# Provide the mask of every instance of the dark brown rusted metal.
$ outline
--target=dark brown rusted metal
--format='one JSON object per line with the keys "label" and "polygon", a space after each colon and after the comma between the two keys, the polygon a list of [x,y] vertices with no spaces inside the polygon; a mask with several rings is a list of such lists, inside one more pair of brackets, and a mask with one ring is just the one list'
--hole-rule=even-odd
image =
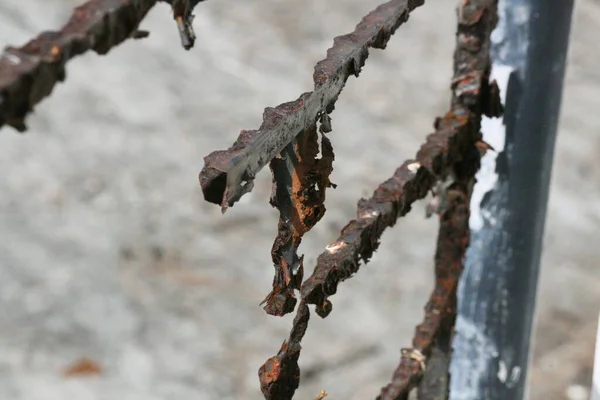
{"label": "dark brown rusted metal", "polygon": [[308,306],[302,301],[298,308],[289,337],[282,345],[277,355],[268,359],[259,369],[259,377],[261,386],[261,390],[266,400],[291,400],[300,383],[300,370],[298,364],[298,360],[301,349],[301,341],[305,334],[310,316]]}
{"label": "dark brown rusted metal", "polygon": [[296,101],[282,104],[274,108],[265,108],[262,126],[257,130],[242,131],[233,146],[227,150],[214,152],[204,158],[205,165],[199,176],[205,199],[210,202],[221,205],[223,212],[243,195],[251,190],[255,175],[301,133],[319,120],[323,133],[331,130],[329,114],[333,111],[337,99],[350,75],[358,75],[368,56],[368,48],[385,48],[390,37],[401,24],[407,21],[411,11],[424,3],[424,0],[392,0],[380,6],[363,18],[352,33],[335,38],[333,47],[327,51],[327,57],[316,65],[313,77],[314,81],[314,91],[302,94]]}
{"label": "dark brown rusted metal", "polygon": [[[156,4],[158,0],[91,0],[76,8],[69,20],[60,31],[50,31],[44,32],[20,48],[8,47],[0,54],[0,128],[6,123],[21,132],[26,131],[25,116],[33,111],[34,106],[51,93],[56,83],[64,81],[66,77],[65,66],[69,60],[90,50],[102,55],[128,38],[140,38],[148,36],[148,32],[137,30],[140,23],[151,8]],[[173,6],[175,17],[182,16],[191,22],[191,10],[199,1],[178,0]]]}
{"label": "dark brown rusted metal", "polygon": [[[412,203],[425,197],[435,185],[448,179],[454,181],[448,186],[443,186],[444,207],[440,210],[440,230],[436,255],[436,286],[427,305],[425,320],[417,327],[412,349],[403,349],[400,363],[390,384],[383,389],[379,399],[406,399],[411,389],[418,385],[426,368],[426,361],[437,339],[436,350],[443,348],[444,340],[448,341],[454,324],[456,304],[456,290],[469,237],[469,200],[481,154],[488,148],[481,140],[480,126],[482,114],[498,116],[501,111],[497,87],[489,82],[489,37],[496,22],[496,0],[481,6],[483,11],[472,10],[473,3],[464,0],[460,6],[469,8],[476,21],[471,21],[461,14],[455,56],[455,72],[452,84],[453,93],[451,109],[445,116],[435,120],[436,132],[428,136],[426,142],[418,152],[415,160],[406,161],[389,180],[380,185],[369,200],[359,200],[357,217],[342,230],[339,240],[327,247],[325,252],[319,256],[314,272],[301,286],[301,306],[291,331],[297,331],[298,320],[302,320],[302,335],[309,320],[299,317],[308,311],[305,304],[316,304],[316,313],[325,318],[333,309],[328,297],[336,293],[338,283],[348,278],[358,270],[360,260],[367,262],[377,247],[382,233],[410,210]],[[261,386],[266,399],[291,399],[299,383],[298,351],[289,352],[289,345],[287,340],[277,356],[268,360],[261,369]],[[428,380],[433,386],[424,385],[421,390],[423,396],[447,387],[447,369],[440,368],[437,361],[432,367]],[[294,344],[299,344],[301,335],[290,335],[298,340]],[[277,381],[269,371],[277,371]],[[441,363],[449,354],[441,354]]]}
{"label": "dark brown rusted metal", "polygon": [[[268,314],[280,316],[293,311],[296,303],[294,289],[299,289],[303,279],[303,259],[296,254],[303,235],[311,229],[325,214],[325,192],[327,187],[335,186],[329,181],[334,157],[332,146],[328,138],[322,135],[321,142],[322,150],[319,149],[317,126],[313,124],[310,128],[303,132],[276,157],[271,161],[270,165],[273,175],[273,192],[271,198],[271,205],[279,209],[280,213],[277,236],[272,249],[272,257],[275,268],[275,274],[272,291],[262,303],[266,303],[264,309]],[[321,151],[322,158],[316,158]]]}
{"label": "dark brown rusted metal", "polygon": [[[490,83],[489,37],[497,21],[497,0],[461,0],[458,9],[457,47],[454,56],[454,75],[451,86],[453,92],[450,111],[435,121],[435,132],[429,135],[414,159],[403,163],[392,177],[377,188],[370,199],[360,199],[356,218],[343,228],[340,237],[319,256],[313,274],[303,283],[303,257],[297,254],[302,237],[324,216],[326,188],[334,186],[330,181],[334,157],[330,141],[324,134],[331,131],[331,112],[349,76],[359,74],[371,48],[384,48],[391,35],[424,0],[391,0],[365,16],[353,33],[335,38],[326,58],[315,66],[314,91],[301,95],[298,100],[265,110],[261,127],[255,131],[243,131],[229,150],[214,152],[207,156],[200,180],[206,200],[221,205],[223,211],[252,189],[254,176],[269,162],[274,177],[271,203],[280,213],[277,236],[271,250],[275,270],[273,290],[264,301],[267,313],[280,316],[293,311],[297,301],[294,291],[300,289],[301,299],[290,334],[276,355],[265,362],[259,371],[262,392],[267,400],[290,400],[300,384],[298,360],[310,316],[308,304],[315,304],[317,313],[324,318],[333,310],[329,297],[336,293],[338,284],[358,271],[360,262],[367,262],[377,248],[383,231],[409,212],[413,203],[435,189],[436,199],[428,209],[428,214],[439,214],[440,224],[435,261],[435,287],[425,308],[425,317],[416,329],[411,348],[402,349],[400,362],[389,385],[383,388],[378,398],[382,400],[407,399],[411,389],[419,386],[420,400],[445,400],[448,396],[448,368],[457,307],[456,292],[469,239],[469,202],[481,156],[490,147],[480,140],[481,115],[499,116],[502,112],[497,85]],[[138,30],[138,25],[157,1],[169,2],[178,26],[183,47],[188,50],[194,43],[192,9],[203,0],[92,0],[77,8],[61,31],[44,33],[20,48],[7,48],[0,56],[0,126],[8,124],[21,131],[25,130],[24,119],[37,103],[50,94],[55,84],[65,79],[65,64],[72,58],[89,50],[104,54],[127,38],[144,38],[149,32]]]}
{"label": "dark brown rusted metal", "polygon": [[6,123],[21,132],[26,130],[24,119],[37,103],[50,94],[55,84],[64,80],[66,76],[65,65],[71,59],[89,50],[93,50],[99,54],[106,54],[109,50],[137,32],[137,27],[150,9],[156,4],[156,0],[92,0],[75,9],[67,24],[59,31],[44,32],[21,48],[7,47],[0,56],[0,127]]}

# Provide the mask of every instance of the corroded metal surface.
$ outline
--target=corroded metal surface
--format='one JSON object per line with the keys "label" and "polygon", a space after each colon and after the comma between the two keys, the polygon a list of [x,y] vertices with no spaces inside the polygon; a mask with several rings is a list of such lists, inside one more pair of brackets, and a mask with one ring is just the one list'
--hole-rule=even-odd
{"label": "corroded metal surface", "polygon": [[358,76],[368,56],[368,48],[384,49],[390,37],[401,24],[407,21],[411,11],[424,3],[424,0],[392,0],[380,6],[366,16],[356,27],[353,33],[334,38],[334,46],[327,51],[327,57],[316,65],[313,77],[314,81],[314,91],[302,94],[297,100],[266,109],[263,115],[263,122],[258,130],[242,131],[233,146],[227,150],[213,152],[205,158],[205,165],[199,176],[205,199],[210,202],[221,205],[223,212],[243,195],[251,190],[254,176],[303,131],[319,120],[323,133],[331,130],[329,114],[333,111],[337,99],[350,75]]}
{"label": "corroded metal surface", "polygon": [[301,341],[305,334],[310,316],[308,306],[302,301],[298,308],[289,337],[282,345],[277,355],[268,359],[259,369],[259,376],[262,392],[266,400],[281,400],[292,399],[295,391],[298,388],[300,380],[300,369],[298,365],[298,361],[301,349]]}
{"label": "corroded metal surface", "polygon": [[[269,314],[280,316],[293,311],[296,303],[294,289],[298,289],[303,279],[303,257],[298,256],[297,251],[303,235],[311,229],[325,214],[325,192],[327,187],[336,186],[330,182],[329,177],[332,171],[334,158],[333,149],[328,138],[322,135],[320,149],[317,127],[314,125],[302,133],[277,157],[269,163],[273,174],[273,193],[270,201],[272,206],[278,208],[280,212],[278,227],[278,234],[272,247],[272,258],[275,268],[273,290],[264,301],[266,304],[264,308]],[[321,158],[316,157],[321,153]]]}
{"label": "corroded metal surface", "polygon": [[[417,328],[411,348],[402,349],[400,362],[389,385],[382,389],[380,399],[402,399],[419,383],[424,373],[429,377],[420,388],[421,394],[440,394],[447,385],[447,369],[426,365],[433,348],[443,364],[449,357],[447,342],[452,333],[456,309],[456,290],[469,237],[469,200],[481,153],[488,150],[480,135],[481,115],[498,115],[501,110],[496,86],[489,83],[489,36],[496,22],[496,0],[462,0],[458,9],[459,25],[450,111],[434,123],[435,132],[429,135],[414,159],[404,162],[391,178],[378,187],[371,198],[359,200],[357,217],[343,229],[337,241],[329,245],[319,257],[313,274],[303,283],[303,258],[296,253],[303,236],[321,219],[325,211],[325,189],[334,186],[329,180],[334,158],[331,143],[324,134],[331,131],[331,113],[349,75],[358,75],[368,55],[368,48],[384,48],[391,35],[424,0],[391,0],[367,15],[351,34],[336,38],[325,59],[315,66],[313,92],[303,94],[298,100],[265,110],[261,127],[255,131],[243,131],[231,149],[210,154],[199,177],[206,200],[221,205],[223,212],[253,187],[254,175],[269,162],[273,175],[272,205],[280,210],[278,233],[272,248],[272,258],[275,268],[273,290],[264,301],[267,313],[280,316],[293,311],[297,301],[294,291],[300,289],[301,299],[290,335],[277,354],[266,361],[259,371],[261,390],[267,400],[286,400],[292,398],[300,380],[298,359],[310,316],[308,304],[315,304],[317,313],[324,318],[333,310],[329,297],[336,293],[338,284],[358,271],[360,262],[367,262],[377,248],[383,231],[409,212],[413,203],[423,198],[443,181],[451,180],[437,193],[442,197],[435,211],[441,216],[436,257],[436,286],[427,305],[425,318]],[[19,49],[7,48],[0,62],[1,120],[20,130],[24,129],[23,117],[65,77],[64,66],[69,59],[90,49],[102,54],[127,38],[145,36],[136,27],[156,1],[93,0],[78,8],[62,31],[46,33]],[[193,7],[202,0],[163,0],[171,5],[184,48],[190,49],[196,37],[191,27]]]}
{"label": "corroded metal surface", "polygon": [[[8,47],[0,54],[0,128],[6,123],[21,132],[26,131],[25,116],[33,111],[34,106],[51,93],[56,83],[64,81],[66,77],[65,67],[69,60],[90,50],[102,55],[129,38],[141,38],[147,36],[148,32],[138,30],[138,26],[151,8],[156,4],[158,0],[91,0],[75,9],[71,17],[61,30],[44,32],[20,48]],[[177,0],[172,2],[175,20],[185,17],[187,33],[191,32],[191,10],[199,1]]]}

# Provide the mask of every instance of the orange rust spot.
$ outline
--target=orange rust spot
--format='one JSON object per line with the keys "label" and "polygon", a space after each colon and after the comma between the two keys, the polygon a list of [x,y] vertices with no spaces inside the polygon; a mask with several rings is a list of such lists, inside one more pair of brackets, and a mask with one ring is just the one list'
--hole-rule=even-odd
{"label": "orange rust spot", "polygon": [[52,46],[50,53],[53,57],[58,57],[60,55],[61,51],[60,47],[59,47],[56,45]]}
{"label": "orange rust spot", "polygon": [[65,377],[84,376],[96,375],[101,374],[102,370],[99,364],[92,360],[87,358],[82,358],[73,364],[65,370],[64,375]]}
{"label": "orange rust spot", "polygon": [[323,158],[319,160],[315,159],[319,153],[318,136],[316,125],[300,135],[294,146],[294,150],[298,162],[292,174],[292,190],[294,211],[291,222],[294,227],[293,239],[295,243],[318,222],[324,214],[325,188],[332,185],[328,178],[332,168],[333,155],[323,148]]}
{"label": "orange rust spot", "polygon": [[281,366],[280,362],[276,357],[272,357],[262,366],[259,372],[261,384],[263,385],[267,385],[271,383],[276,381],[279,377],[281,372]]}

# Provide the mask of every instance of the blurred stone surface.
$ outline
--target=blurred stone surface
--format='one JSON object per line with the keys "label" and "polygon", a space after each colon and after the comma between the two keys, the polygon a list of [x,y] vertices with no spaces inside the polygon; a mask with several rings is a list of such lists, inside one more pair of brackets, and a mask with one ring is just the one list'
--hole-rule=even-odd
{"label": "blurred stone surface", "polygon": [[[158,5],[140,27],[152,31],[149,39],[128,42],[104,57],[88,54],[69,64],[67,81],[37,108],[24,137],[4,128],[0,133],[0,313],[0,400],[80,400],[261,399],[256,372],[264,360],[275,353],[288,332],[292,317],[269,318],[258,305],[269,290],[273,273],[269,250],[276,233],[277,212],[268,205],[270,174],[266,169],[258,177],[255,190],[222,216],[218,207],[204,202],[197,180],[205,154],[231,145],[240,130],[259,126],[263,108],[294,99],[312,88],[312,67],[323,57],[334,36],[351,31],[362,15],[380,3],[374,0],[317,1],[215,0],[198,6],[194,23],[198,39],[193,51],[182,51],[167,5]],[[545,240],[531,390],[531,399],[563,399],[572,385],[589,386],[593,339],[600,299],[600,271],[597,267],[600,214],[600,53],[597,48],[600,7],[598,0],[579,0],[576,6]],[[359,79],[350,78],[333,115],[332,141],[337,155],[332,179],[339,187],[328,193],[326,216],[301,245],[309,272],[317,256],[354,214],[357,199],[367,195],[416,149],[448,105],[455,23],[454,1],[430,0],[395,34],[385,51],[373,50]],[[325,321],[313,316],[300,362],[305,375],[297,399],[314,398],[324,387],[333,399],[370,399],[387,383],[399,357],[399,348],[408,344],[432,285],[432,261],[437,225],[435,219],[424,220],[424,204],[418,204],[410,215],[385,234],[375,258],[332,297],[334,312]],[[21,44],[41,30],[58,28],[69,16],[75,0],[0,1],[0,45]],[[92,359],[100,368],[100,375],[65,377],[65,371],[80,359]]]}

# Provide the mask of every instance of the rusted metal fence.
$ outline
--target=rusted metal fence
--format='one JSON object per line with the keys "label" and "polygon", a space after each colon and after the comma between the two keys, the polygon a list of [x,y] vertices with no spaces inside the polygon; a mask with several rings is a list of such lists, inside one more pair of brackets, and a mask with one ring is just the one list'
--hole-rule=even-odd
{"label": "rusted metal fence", "polygon": [[[331,298],[340,283],[353,276],[377,249],[383,231],[409,212],[413,203],[433,193],[431,211],[438,214],[440,223],[435,261],[436,284],[426,306],[423,321],[417,328],[411,346],[401,350],[401,358],[389,384],[382,389],[377,399],[407,399],[412,389],[417,389],[420,400],[450,399],[450,368],[454,330],[458,306],[457,291],[470,238],[470,201],[482,155],[494,149],[481,139],[482,117],[500,117],[503,111],[498,85],[491,79],[491,35],[498,22],[498,0],[459,0],[457,10],[458,21],[450,106],[445,115],[434,120],[433,129],[413,160],[405,161],[391,177],[377,188],[371,198],[358,201],[357,217],[345,226],[337,240],[328,245],[308,278],[304,279],[303,257],[297,253],[302,238],[325,214],[326,189],[336,187],[329,179],[334,163],[333,147],[327,135],[332,132],[331,114],[348,77],[359,75],[371,48],[383,49],[397,29],[408,20],[411,12],[424,4],[424,0],[390,0],[366,15],[353,32],[336,38],[326,57],[314,67],[314,89],[295,100],[264,111],[262,125],[256,130],[243,131],[229,149],[207,155],[199,179],[205,199],[220,206],[224,212],[253,188],[253,178],[268,164],[273,174],[273,189],[270,203],[279,210],[278,233],[271,251],[275,272],[272,289],[263,301],[265,312],[278,316],[296,311],[290,333],[275,356],[268,359],[259,369],[260,386],[265,398],[275,400],[291,399],[300,382],[299,360],[302,339],[308,326],[311,304],[322,319],[332,312]],[[55,84],[65,79],[65,66],[70,59],[89,50],[104,54],[126,39],[146,37],[148,33],[137,28],[157,0],[91,0],[76,9],[68,23],[58,32],[44,32],[21,48],[5,48],[0,58],[0,126],[9,125],[20,131],[26,130],[25,119],[37,103],[50,94]],[[192,9],[203,0],[170,0],[174,16],[184,49],[190,49],[194,43]]]}

